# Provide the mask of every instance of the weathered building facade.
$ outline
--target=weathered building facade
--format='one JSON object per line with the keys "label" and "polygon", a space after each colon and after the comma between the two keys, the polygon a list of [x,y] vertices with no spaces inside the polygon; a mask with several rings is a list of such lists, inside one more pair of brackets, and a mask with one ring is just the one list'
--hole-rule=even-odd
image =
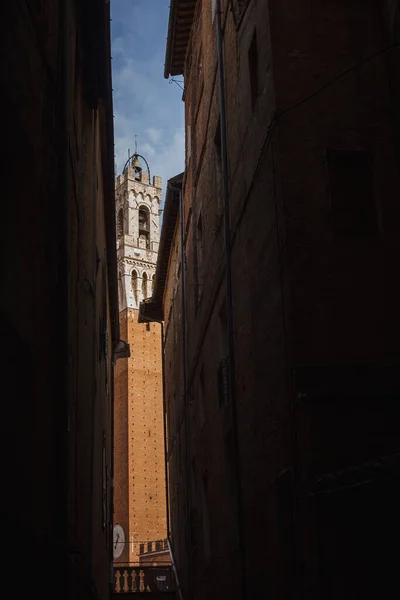
{"label": "weathered building facade", "polygon": [[163,397],[161,325],[157,323],[138,324],[138,303],[152,294],[159,242],[159,225],[161,192],[161,177],[151,175],[145,158],[135,153],[116,180],[116,208],[120,327],[122,337],[130,345],[131,355],[117,364],[115,372],[114,445],[114,529],[115,533],[114,556],[115,565],[130,564],[170,564],[167,543]]}
{"label": "weathered building facade", "polygon": [[0,263],[1,377],[5,406],[2,435],[5,485],[2,496],[2,534],[7,541],[3,586],[5,593],[19,596],[36,594],[43,598],[108,599],[112,584],[112,472],[113,364],[119,354],[126,355],[127,349],[119,336],[114,190],[114,156],[109,17],[109,3],[92,0],[17,0],[2,4],[0,22],[2,50],[3,130],[3,180]]}
{"label": "weathered building facade", "polygon": [[370,597],[400,592],[396,576],[399,480],[399,290],[395,277],[399,252],[400,84],[398,6],[393,2],[318,2],[175,0],[171,4],[164,76],[185,76],[186,167],[184,177],[173,180],[167,193],[153,298],[141,306],[141,319],[165,320],[165,397],[168,420],[168,456],[171,539],[185,598],[302,598],[306,599]]}

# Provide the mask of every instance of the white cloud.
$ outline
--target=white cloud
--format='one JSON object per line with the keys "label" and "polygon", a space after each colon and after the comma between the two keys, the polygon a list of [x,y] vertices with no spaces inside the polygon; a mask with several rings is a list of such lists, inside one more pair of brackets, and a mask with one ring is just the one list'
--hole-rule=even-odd
{"label": "white cloud", "polygon": [[[184,134],[183,129],[176,129],[171,137],[163,137],[157,150],[148,144],[144,144],[142,147],[138,148],[139,153],[145,157],[149,165],[151,177],[157,175],[162,177],[163,197],[165,199],[165,192],[168,179],[180,173],[184,170]],[[121,172],[128,157],[128,147],[132,155],[134,149],[131,135],[124,135],[116,136],[115,141],[117,169],[118,174]]]}
{"label": "white cloud", "polygon": [[[138,152],[144,156],[149,163],[151,175],[160,175],[163,180],[164,197],[166,184],[168,179],[183,171],[184,165],[184,133],[182,91],[175,85],[170,85],[163,75],[165,51],[165,36],[167,28],[169,8],[167,0],[159,0],[152,2],[137,0],[134,11],[132,4],[123,2],[114,4],[112,49],[113,65],[115,159],[118,173],[122,171],[128,157],[128,148],[132,154],[135,149],[135,135],[137,135]],[[140,13],[140,21],[136,18]]]}
{"label": "white cloud", "polygon": [[162,131],[151,127],[147,129],[146,132],[149,138],[152,142],[156,144],[156,143],[160,142],[160,141],[162,137]]}
{"label": "white cloud", "polygon": [[163,197],[165,194],[167,180],[182,172],[184,167],[184,158],[182,149],[184,148],[184,135],[183,131],[177,130],[172,137],[165,145],[162,150],[158,152],[153,162],[152,173],[155,175],[159,175],[162,177],[163,189]]}
{"label": "white cloud", "polygon": [[124,39],[121,37],[117,37],[113,39],[112,44],[112,52],[113,58],[117,57],[119,55],[124,53]]}

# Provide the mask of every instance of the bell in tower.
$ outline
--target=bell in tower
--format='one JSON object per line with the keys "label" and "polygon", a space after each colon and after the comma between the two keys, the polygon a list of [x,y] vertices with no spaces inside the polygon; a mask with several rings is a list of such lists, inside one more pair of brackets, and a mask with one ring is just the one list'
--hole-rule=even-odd
{"label": "bell in tower", "polygon": [[139,158],[139,155],[135,152],[132,159],[132,168],[134,169],[135,175],[135,179],[140,180],[140,175],[142,171],[142,169]]}

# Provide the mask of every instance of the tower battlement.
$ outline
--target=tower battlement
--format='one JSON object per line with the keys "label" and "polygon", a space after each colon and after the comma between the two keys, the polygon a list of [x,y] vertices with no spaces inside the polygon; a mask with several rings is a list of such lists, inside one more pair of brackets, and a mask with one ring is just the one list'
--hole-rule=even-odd
{"label": "tower battlement", "polygon": [[135,173],[135,169],[128,166],[121,174],[116,177],[116,190],[120,186],[127,181],[135,181],[135,183],[141,183],[149,187],[153,187],[161,192],[162,186],[162,180],[161,176],[155,175],[151,177],[151,183],[149,180],[149,176],[148,172],[142,171],[139,173]]}

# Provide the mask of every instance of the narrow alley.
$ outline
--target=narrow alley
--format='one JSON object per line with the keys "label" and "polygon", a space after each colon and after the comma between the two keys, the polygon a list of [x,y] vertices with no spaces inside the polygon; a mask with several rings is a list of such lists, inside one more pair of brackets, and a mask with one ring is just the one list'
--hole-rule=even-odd
{"label": "narrow alley", "polygon": [[145,597],[156,600],[373,600],[400,597],[398,540],[400,536],[400,288],[396,277],[400,252],[400,6],[399,0],[15,0],[1,3],[4,183],[0,243],[0,311],[4,478],[2,501],[5,590],[16,599],[34,594],[46,600],[133,600]]}

